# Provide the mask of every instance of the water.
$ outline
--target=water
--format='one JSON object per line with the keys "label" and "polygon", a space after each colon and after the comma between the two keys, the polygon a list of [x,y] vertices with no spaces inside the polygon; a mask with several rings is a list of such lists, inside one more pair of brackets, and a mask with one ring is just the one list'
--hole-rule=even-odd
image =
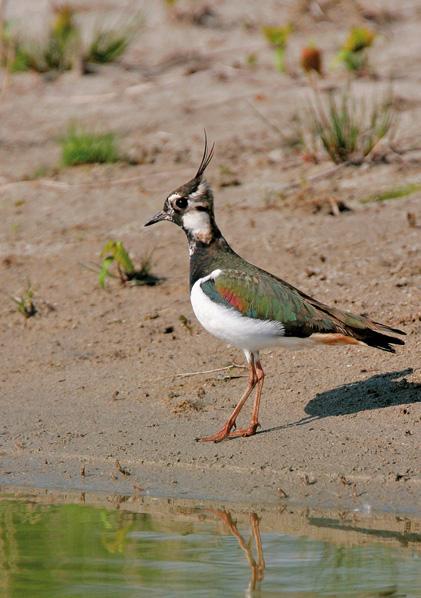
{"label": "water", "polygon": [[419,523],[393,517],[375,520],[356,514],[326,517],[304,516],[283,508],[273,508],[259,512],[243,510],[229,511],[220,507],[203,507],[149,499],[120,499],[112,504],[44,504],[53,498],[37,495],[30,500],[0,496],[0,595],[5,598],[106,597],[219,597],[256,596],[263,597],[286,596],[421,596],[421,537]]}

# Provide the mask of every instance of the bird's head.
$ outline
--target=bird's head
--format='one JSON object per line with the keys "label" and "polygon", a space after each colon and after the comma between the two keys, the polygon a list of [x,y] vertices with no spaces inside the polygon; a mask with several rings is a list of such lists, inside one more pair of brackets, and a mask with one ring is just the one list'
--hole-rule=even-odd
{"label": "bird's head", "polygon": [[164,203],[163,209],[146,222],[144,226],[149,226],[161,221],[169,221],[174,223],[183,228],[189,237],[204,243],[209,243],[212,239],[212,233],[214,225],[213,206],[213,194],[211,189],[204,177],[204,172],[213,157],[214,145],[208,150],[207,138],[205,132],[205,147],[200,165],[193,179],[184,184],[169,194]]}

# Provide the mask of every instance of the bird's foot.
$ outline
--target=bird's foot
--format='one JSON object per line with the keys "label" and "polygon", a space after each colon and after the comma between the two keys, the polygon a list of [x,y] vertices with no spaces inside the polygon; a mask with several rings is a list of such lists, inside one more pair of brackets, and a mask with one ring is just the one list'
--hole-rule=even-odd
{"label": "bird's foot", "polygon": [[257,423],[252,423],[246,428],[241,428],[229,433],[229,438],[244,437],[248,437],[256,434],[258,427],[261,427],[260,423],[256,422]]}
{"label": "bird's foot", "polygon": [[235,422],[227,422],[221,430],[212,435],[198,438],[196,438],[196,441],[201,442],[213,442],[215,443],[220,442],[227,438],[231,437],[231,431],[235,426]]}

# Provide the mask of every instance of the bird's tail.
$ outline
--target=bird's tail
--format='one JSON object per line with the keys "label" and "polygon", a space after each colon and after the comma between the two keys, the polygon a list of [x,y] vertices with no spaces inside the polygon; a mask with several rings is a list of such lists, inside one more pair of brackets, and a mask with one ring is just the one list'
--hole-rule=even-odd
{"label": "bird's tail", "polygon": [[336,331],[343,335],[343,343],[348,344],[360,343],[389,352],[395,353],[396,351],[393,345],[405,345],[404,340],[392,335],[406,335],[404,331],[375,321],[363,316],[354,314],[334,308],[330,308],[317,302],[318,309],[331,316],[336,325]]}
{"label": "bird's tail", "polygon": [[367,324],[363,327],[357,326],[358,327],[351,326],[347,327],[347,333],[367,345],[389,352],[395,353],[396,351],[393,345],[404,345],[406,341],[390,334],[394,334],[405,335],[405,332],[371,320],[361,316],[359,317],[361,324]]}
{"label": "bird's tail", "polygon": [[[367,345],[389,352],[395,353],[396,351],[393,345],[403,345],[406,343],[403,339],[385,334],[373,328],[366,328],[365,330],[357,329],[358,330],[353,329],[349,331],[353,337]],[[405,334],[404,332],[399,330],[390,328],[389,331],[399,334]]]}

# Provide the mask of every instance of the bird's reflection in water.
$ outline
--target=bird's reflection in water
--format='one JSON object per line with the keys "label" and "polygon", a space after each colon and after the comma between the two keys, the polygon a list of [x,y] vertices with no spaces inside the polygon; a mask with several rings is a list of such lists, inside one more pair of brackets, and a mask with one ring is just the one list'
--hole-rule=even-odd
{"label": "bird's reflection in water", "polygon": [[[212,509],[212,513],[221,520],[224,525],[237,540],[240,547],[245,555],[251,571],[251,576],[246,595],[253,591],[258,587],[258,583],[262,581],[264,576],[265,564],[260,533],[260,519],[255,512],[251,512],[249,516],[251,535],[247,542],[240,532],[239,532],[236,521],[233,520],[231,513],[223,510],[216,510]],[[254,553],[253,550],[253,540],[254,542]]]}

